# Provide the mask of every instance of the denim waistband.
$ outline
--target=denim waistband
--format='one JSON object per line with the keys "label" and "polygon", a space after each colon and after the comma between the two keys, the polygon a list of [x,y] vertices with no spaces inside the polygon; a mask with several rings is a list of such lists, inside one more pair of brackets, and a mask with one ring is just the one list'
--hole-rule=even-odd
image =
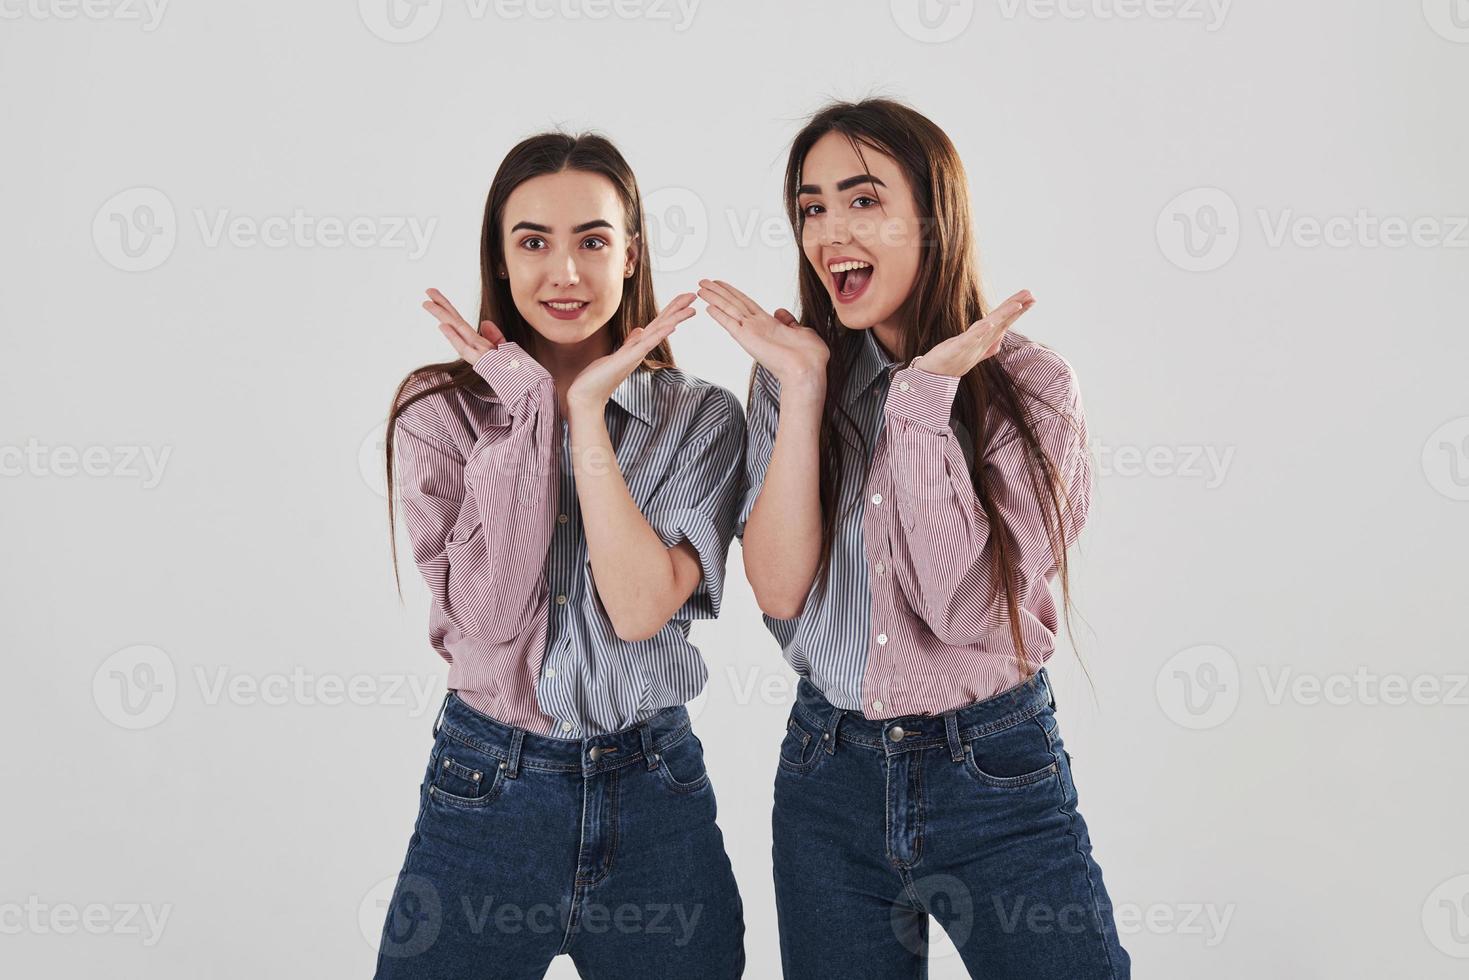
{"label": "denim waistband", "polygon": [[650,770],[657,767],[657,754],[689,734],[691,725],[687,710],[683,705],[666,707],[642,722],[620,731],[581,739],[554,738],[502,723],[472,708],[452,690],[447,695],[434,730],[435,736],[442,733],[505,763],[506,777],[514,778],[523,769],[590,775],[643,761]]}
{"label": "denim waistband", "polygon": [[1035,674],[1015,687],[985,699],[938,715],[916,714],[880,720],[867,719],[861,712],[834,707],[806,677],[799,678],[793,711],[808,724],[824,732],[825,749],[832,753],[838,740],[892,753],[922,750],[938,745],[948,745],[956,758],[960,757],[960,744],[1005,728],[1032,717],[1055,705],[1053,690],[1046,667],[1041,667]]}

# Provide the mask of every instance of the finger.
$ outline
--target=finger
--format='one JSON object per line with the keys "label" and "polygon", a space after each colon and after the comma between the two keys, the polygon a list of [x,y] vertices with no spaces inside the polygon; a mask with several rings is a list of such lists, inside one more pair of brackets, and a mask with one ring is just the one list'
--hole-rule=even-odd
{"label": "finger", "polygon": [[718,323],[733,337],[738,341],[743,332],[742,324],[738,318],[715,306],[711,305],[706,309],[710,316]]}
{"label": "finger", "polygon": [[437,326],[446,337],[460,357],[472,364],[480,356],[480,352],[476,351],[466,343],[452,324],[440,322]]}
{"label": "finger", "polygon": [[[490,347],[480,335],[461,319],[451,317],[447,318],[440,312],[431,310],[439,320],[439,325],[449,331],[452,337],[459,342],[455,344],[456,349],[466,348],[475,351],[482,351]],[[431,305],[425,302],[426,307]]]}
{"label": "finger", "polygon": [[665,306],[660,315],[667,315],[676,310],[688,307],[693,302],[696,297],[696,293],[692,292],[684,292],[677,296]]}
{"label": "finger", "polygon": [[501,344],[505,343],[506,339],[502,331],[491,320],[485,320],[481,325],[479,333],[481,337],[489,341],[492,347],[497,347]]}
{"label": "finger", "polygon": [[747,311],[752,315],[755,315],[764,312],[762,307],[752,299],[730,284],[716,280],[717,283],[725,288],[737,299],[747,307]]}
{"label": "finger", "polygon": [[666,306],[663,311],[647,326],[651,327],[671,319],[677,322],[697,313],[690,307],[696,297],[694,293],[682,294]]}
{"label": "finger", "polygon": [[441,292],[434,288],[429,288],[427,292],[434,304],[450,317],[467,326],[468,322]]}
{"label": "finger", "polygon": [[744,309],[731,298],[722,293],[709,290],[700,290],[699,295],[706,303],[711,310],[716,308],[734,320],[741,321],[749,315]]}
{"label": "finger", "polygon": [[783,308],[778,308],[774,314],[774,318],[781,323],[789,327],[800,327],[799,321],[787,310]]}
{"label": "finger", "polygon": [[744,303],[737,298],[727,285],[717,281],[705,279],[700,281],[701,288],[698,293],[708,301],[708,293],[719,297],[726,311],[741,317],[751,315],[752,311],[748,309]]}

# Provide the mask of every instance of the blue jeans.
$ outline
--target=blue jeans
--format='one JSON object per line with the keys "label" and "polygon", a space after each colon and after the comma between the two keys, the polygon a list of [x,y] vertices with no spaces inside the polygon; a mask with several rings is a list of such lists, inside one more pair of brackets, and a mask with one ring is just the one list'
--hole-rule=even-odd
{"label": "blue jeans", "polygon": [[581,740],[552,739],[501,723],[471,709],[452,691],[445,703],[420,791],[420,810],[385,922],[376,977],[423,979],[542,978],[554,956],[568,952],[582,978],[738,978],[744,967],[743,908],[716,818],[715,795],[685,707],[669,707],[635,728]]}
{"label": "blue jeans", "polygon": [[803,677],[780,750],[773,811],[773,857],[781,952],[785,977],[900,980],[927,977],[929,915],[939,920],[972,976],[995,980],[1043,977],[1119,980],[1130,976],[1130,960],[1117,935],[1113,913],[1077,802],[1070,765],[1056,721],[1049,678],[1044,668],[1012,690],[940,716],[917,715],[879,722],[834,707]]}

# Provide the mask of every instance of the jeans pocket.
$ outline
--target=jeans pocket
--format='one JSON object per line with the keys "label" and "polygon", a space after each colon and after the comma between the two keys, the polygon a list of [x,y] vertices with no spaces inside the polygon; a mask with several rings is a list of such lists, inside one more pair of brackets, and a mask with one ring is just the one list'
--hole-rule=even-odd
{"label": "jeans pocket", "polygon": [[705,766],[702,744],[690,729],[686,735],[661,749],[656,755],[657,769],[664,784],[676,794],[689,794],[709,786],[710,779]]}
{"label": "jeans pocket", "polygon": [[503,786],[504,774],[504,763],[492,755],[457,738],[445,727],[440,730],[432,759],[428,790],[430,800],[452,807],[474,808],[488,805],[498,796]]}
{"label": "jeans pocket", "polygon": [[983,786],[1001,789],[1027,786],[1058,774],[1059,766],[1052,735],[1054,728],[1048,728],[1044,716],[1050,711],[1048,707],[1039,714],[969,740],[964,745],[964,761],[966,772]]}
{"label": "jeans pocket", "polygon": [[779,764],[782,769],[794,773],[804,773],[810,771],[820,762],[822,751],[822,733],[797,716],[794,709],[788,719],[787,731],[780,747]]}

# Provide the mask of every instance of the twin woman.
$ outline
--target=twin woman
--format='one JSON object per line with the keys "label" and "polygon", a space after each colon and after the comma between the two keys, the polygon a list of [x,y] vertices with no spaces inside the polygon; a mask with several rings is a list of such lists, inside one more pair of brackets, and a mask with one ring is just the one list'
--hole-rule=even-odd
{"label": "twin woman", "polygon": [[[784,202],[800,245],[798,312],[768,311],[737,286],[713,279],[657,308],[638,186],[622,155],[602,137],[541,134],[512,148],[490,185],[482,232],[480,310],[472,323],[435,289],[425,304],[458,358],[414,371],[394,395],[388,430],[388,484],[406,519],[415,562],[431,590],[430,642],[450,667],[415,824],[381,937],[378,978],[539,978],[565,952],[583,978],[738,978],[745,968],[744,909],[716,818],[715,795],[686,708],[708,678],[689,623],[719,616],[730,537],[741,537],[745,570],[767,625],[800,680],[776,764],[772,857],[781,957],[786,978],[924,978],[931,918],[945,928],[972,977],[1126,978],[1131,972],[1078,802],[1046,668],[1059,625],[1050,585],[1059,573],[1066,607],[1066,551],[1085,523],[1092,482],[1079,387],[1066,360],[1010,328],[1035,300],[1024,291],[992,309],[981,295],[964,169],[948,136],[925,116],[895,101],[876,99],[826,106],[794,138],[785,175]],[[755,362],[746,400],[676,368],[667,341],[697,300]]]}

